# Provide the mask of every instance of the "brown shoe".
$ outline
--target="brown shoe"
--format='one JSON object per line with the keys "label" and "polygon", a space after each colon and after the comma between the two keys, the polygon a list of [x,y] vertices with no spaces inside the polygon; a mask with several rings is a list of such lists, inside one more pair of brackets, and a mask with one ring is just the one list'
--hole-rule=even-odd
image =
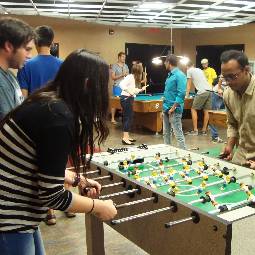
{"label": "brown shoe", "polygon": [[56,218],[55,214],[47,214],[47,215],[44,220],[45,223],[50,226],[51,225],[55,225],[56,223]]}

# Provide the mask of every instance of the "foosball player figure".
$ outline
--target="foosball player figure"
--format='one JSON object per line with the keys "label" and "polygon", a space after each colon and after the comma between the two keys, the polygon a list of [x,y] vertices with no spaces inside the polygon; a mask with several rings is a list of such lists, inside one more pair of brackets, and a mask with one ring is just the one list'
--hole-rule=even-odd
{"label": "foosball player figure", "polygon": [[131,154],[130,159],[131,157],[131,164],[135,159],[135,154]]}
{"label": "foosball player figure", "polygon": [[189,154],[187,158],[187,165],[192,165],[191,155]]}
{"label": "foosball player figure", "polygon": [[217,177],[222,178],[223,176],[223,174],[220,169],[214,168],[214,175],[219,176]]}
{"label": "foosball player figure", "polygon": [[164,172],[164,165],[163,160],[160,160],[159,165],[160,173],[163,174]]}
{"label": "foosball player figure", "polygon": [[167,182],[172,179],[169,178],[169,176],[164,176],[163,179],[165,183],[169,183]]}
{"label": "foosball player figure", "polygon": [[219,189],[224,190],[226,188],[227,184],[231,183],[230,182],[230,178],[232,178],[228,175],[223,175],[224,182],[221,188]]}
{"label": "foosball player figure", "polygon": [[180,171],[178,172],[181,177],[184,178],[186,174],[185,173],[184,171]]}
{"label": "foosball player figure", "polygon": [[158,174],[156,170],[153,170],[151,174],[153,177],[156,177]]}
{"label": "foosball player figure", "polygon": [[208,191],[204,194],[209,197],[212,205],[215,207],[217,207],[218,203],[217,201],[216,203],[215,197],[210,193],[212,192]]}
{"label": "foosball player figure", "polygon": [[160,158],[160,153],[159,152],[155,154],[155,159],[157,164],[159,165],[161,159]]}
{"label": "foosball player figure", "polygon": [[123,163],[123,169],[126,170],[127,170],[129,165],[128,164],[127,160],[124,160]]}
{"label": "foosball player figure", "polygon": [[190,177],[186,175],[185,175],[184,179],[188,184],[192,184],[192,180],[191,177]]}
{"label": "foosball player figure", "polygon": [[198,194],[202,193],[204,189],[205,189],[207,185],[206,181],[202,181],[197,191],[197,195]]}
{"label": "foosball player figure", "polygon": [[136,173],[134,176],[135,181],[136,180],[139,180],[140,178],[139,173]]}
{"label": "foosball player figure", "polygon": [[182,161],[183,165],[187,165],[187,161],[186,158],[182,158]]}
{"label": "foosball player figure", "polygon": [[248,196],[247,200],[252,201],[254,200],[254,196],[251,191],[252,190],[252,186],[248,185],[243,184],[245,183],[240,183],[240,189],[244,191],[247,195]]}
{"label": "foosball player figure", "polygon": [[134,175],[138,173],[139,171],[139,169],[137,165],[136,166],[135,164],[134,169],[132,173]]}
{"label": "foosball player figure", "polygon": [[203,172],[201,173],[201,177],[202,177],[204,181],[208,181],[208,177],[209,178],[207,174]]}
{"label": "foosball player figure", "polygon": [[174,186],[170,188],[167,193],[172,196],[175,196],[176,194],[177,192],[178,194],[179,188],[176,186]]}
{"label": "foosball player figure", "polygon": [[190,171],[190,165],[185,165],[187,166],[183,166],[183,170],[186,175],[189,175]]}
{"label": "foosball player figure", "polygon": [[204,166],[204,162],[203,161],[199,161],[198,164],[199,167],[203,167]]}

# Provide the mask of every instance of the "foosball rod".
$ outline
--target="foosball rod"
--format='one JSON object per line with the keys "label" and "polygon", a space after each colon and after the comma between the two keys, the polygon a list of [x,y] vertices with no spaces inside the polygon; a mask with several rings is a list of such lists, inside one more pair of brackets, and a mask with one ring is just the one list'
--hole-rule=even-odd
{"label": "foosball rod", "polygon": [[200,217],[199,216],[196,212],[192,212],[190,217],[189,217],[182,219],[166,223],[165,222],[165,227],[168,228],[170,228],[176,225],[177,225],[190,221],[194,221],[192,222],[196,224],[200,221]]}
{"label": "foosball rod", "polygon": [[113,183],[112,184],[102,185],[101,188],[103,189],[112,187],[117,186],[123,185],[126,183],[123,181],[119,182]]}
{"label": "foosball rod", "polygon": [[[208,184],[207,186],[206,184],[206,188],[209,187],[224,183],[225,181],[226,180],[222,180],[214,182]],[[176,195],[182,194],[188,192],[193,191],[198,189],[198,187],[194,187],[196,188],[193,188],[186,190],[181,191],[176,193]]]}
{"label": "foosball rod", "polygon": [[103,176],[102,176],[90,179],[96,181],[108,179],[113,179],[113,175],[111,174]]}
{"label": "foosball rod", "polygon": [[[192,181],[200,178],[203,178],[203,176],[199,175],[197,176],[195,176],[190,178]],[[179,183],[187,181],[183,178],[182,179],[178,179],[173,182],[178,183]],[[208,174],[205,170],[203,173],[207,174],[207,176],[213,176],[213,174],[209,173]],[[170,184],[168,183],[164,183],[166,184],[159,185],[158,187],[166,186]]]}
{"label": "foosball rod", "polygon": [[[232,190],[227,192],[221,193],[214,195],[213,194],[214,198],[217,198],[229,195],[235,193],[239,191],[242,191],[242,189],[234,189],[236,190]],[[203,202],[205,203],[208,201],[204,199],[206,198],[199,198],[201,199],[194,200],[188,203],[189,204],[191,205],[199,202]]]}
{"label": "foosball rod", "polygon": [[[184,165],[184,163],[182,162],[178,162],[180,163],[177,163],[166,166],[166,167],[170,168],[168,167],[174,167],[182,165]],[[143,170],[141,171],[142,173],[147,172],[158,170],[160,170],[158,166],[157,168],[155,167],[156,168],[152,170],[150,169]],[[192,162],[195,163],[201,160],[197,160]],[[194,171],[196,170],[192,168],[191,170]],[[175,160],[173,159],[168,159],[171,160]],[[178,158],[182,158],[184,157],[180,157]],[[179,171],[175,172],[178,173],[178,172]]]}
{"label": "foosball rod", "polygon": [[176,208],[176,206],[174,205],[171,206],[162,208],[146,212],[143,213],[130,216],[116,220],[112,220],[111,223],[114,225],[130,221],[134,220],[148,216],[156,214],[162,212],[170,210],[175,210]]}
{"label": "foosball rod", "polygon": [[137,193],[141,191],[140,190],[139,188],[135,188],[137,189],[132,189],[124,191],[119,192],[106,195],[99,196],[99,199],[106,199],[114,197],[123,195],[128,194],[136,193],[137,191]]}
{"label": "foosball rod", "polygon": [[255,203],[255,199],[251,200],[250,200],[244,199],[246,200],[243,200],[239,202],[232,205],[227,205],[227,204],[219,206],[217,209],[207,212],[210,214],[215,214],[213,215],[218,214],[222,212],[231,211],[233,211],[234,210],[242,207],[245,206],[252,204],[254,204]]}
{"label": "foosball rod", "polygon": [[121,204],[115,206],[116,208],[117,209],[118,209],[134,205],[147,202],[150,201],[155,200],[155,197],[148,197],[150,198],[146,198],[134,201]]}

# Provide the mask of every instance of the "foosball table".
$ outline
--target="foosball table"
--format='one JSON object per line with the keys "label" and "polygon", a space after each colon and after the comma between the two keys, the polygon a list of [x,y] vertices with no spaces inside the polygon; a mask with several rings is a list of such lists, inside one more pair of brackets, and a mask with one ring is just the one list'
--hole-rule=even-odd
{"label": "foosball table", "polygon": [[[105,223],[150,254],[157,255],[205,255],[216,255],[227,254],[250,255],[255,254],[254,232],[255,224],[255,210],[253,206],[255,199],[255,182],[254,171],[249,169],[203,155],[161,144],[152,146],[142,145],[136,148],[108,149],[109,152],[95,153],[87,176],[100,182],[102,186],[101,199],[112,199],[116,205],[118,213],[115,219]],[[103,223],[92,215],[85,215],[87,250],[87,255],[104,255],[104,236]]]}

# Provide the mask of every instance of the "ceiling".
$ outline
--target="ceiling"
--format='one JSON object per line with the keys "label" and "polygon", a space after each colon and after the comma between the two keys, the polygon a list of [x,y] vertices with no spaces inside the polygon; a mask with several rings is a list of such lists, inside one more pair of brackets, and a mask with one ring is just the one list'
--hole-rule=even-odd
{"label": "ceiling", "polygon": [[255,21],[255,0],[162,0],[158,1],[144,0],[81,0],[14,0],[12,1],[0,1],[0,14],[7,14],[30,15],[36,15],[67,18],[80,20],[102,24],[133,27],[178,28],[202,28],[225,27],[235,26],[249,23]]}

